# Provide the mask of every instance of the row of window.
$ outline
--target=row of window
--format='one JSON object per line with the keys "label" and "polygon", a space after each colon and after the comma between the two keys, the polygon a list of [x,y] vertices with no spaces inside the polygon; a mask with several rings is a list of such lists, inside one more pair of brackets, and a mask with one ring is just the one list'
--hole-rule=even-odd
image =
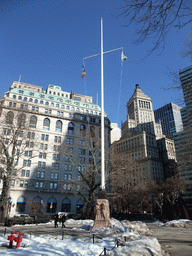
{"label": "row of window", "polygon": [[[73,111],[82,111],[84,110],[78,107],[76,108],[72,106],[56,103],[46,101],[30,98],[29,99],[26,97],[22,97],[20,94],[18,97],[15,95],[13,95],[13,99],[19,98],[17,99],[25,101],[33,102],[37,104],[42,104],[48,106],[54,107],[54,106],[58,108],[65,109],[65,108],[69,110],[70,108]],[[96,111],[92,111],[92,110],[90,111],[86,110],[86,113],[89,113],[93,115],[94,113],[94,115],[98,115],[98,112]],[[17,105],[11,102],[9,102],[9,106],[12,107],[12,106],[14,107]],[[90,106],[87,104],[83,104],[83,107],[87,108]],[[75,102],[75,105],[77,106],[81,105],[77,102]],[[52,100],[54,100],[54,97],[49,98]],[[68,104],[72,103],[70,102],[72,101],[67,101]],[[97,109],[97,106],[94,106],[94,109]]]}
{"label": "row of window", "polygon": [[[26,117],[25,114],[20,114],[18,118],[18,125],[24,126],[26,121]],[[9,111],[7,114],[6,118],[6,122],[9,124],[12,124],[13,122],[14,115],[13,112]],[[29,126],[32,128],[36,128],[37,122],[37,117],[35,116],[31,116],[30,119]],[[50,123],[51,123],[49,118],[45,118],[43,122],[43,129],[46,130],[50,130]],[[62,121],[58,120],[57,119],[56,124],[55,131],[58,132],[62,132]],[[74,134],[74,125],[71,121],[68,125],[68,134]],[[86,126],[83,124],[81,124],[80,127],[80,131],[81,135],[85,135],[86,131]],[[95,135],[95,128],[94,126],[90,126],[90,132],[92,137],[96,136]],[[11,132],[11,130],[10,129],[4,129],[4,134],[8,133],[8,136]],[[30,132],[28,134],[28,138],[32,138],[31,136],[35,134]]]}
{"label": "row of window", "polygon": [[[27,180],[23,181],[25,180],[20,180],[20,185],[18,186],[27,188],[29,185],[29,181]],[[57,190],[58,188],[58,183],[54,182],[50,182],[49,187],[50,189],[54,189]],[[35,188],[43,188],[44,186],[44,182],[40,181],[36,181],[35,186]],[[70,184],[64,184],[63,187],[64,190],[71,190],[71,188]],[[15,185],[15,181],[13,178],[11,181],[11,186],[14,187]]]}

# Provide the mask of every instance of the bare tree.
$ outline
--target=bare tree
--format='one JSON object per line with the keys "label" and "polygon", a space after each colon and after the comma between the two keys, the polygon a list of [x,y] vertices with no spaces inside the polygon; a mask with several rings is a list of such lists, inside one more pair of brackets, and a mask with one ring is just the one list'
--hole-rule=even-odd
{"label": "bare tree", "polygon": [[12,111],[1,107],[0,130],[0,168],[1,172],[0,173],[3,183],[0,205],[2,214],[2,222],[7,217],[10,200],[10,191],[12,179],[17,175],[18,175],[21,170],[18,166],[18,162],[25,154],[26,160],[22,164],[27,166],[31,165],[31,159],[35,155],[32,153],[37,145],[34,140],[34,134],[31,130],[36,124],[35,117],[31,116],[31,118],[28,114],[21,110]]}
{"label": "bare tree", "polygon": [[[101,164],[100,157],[101,153],[100,151],[101,147],[101,143],[99,134],[99,132],[94,126],[90,126],[90,131],[86,131],[83,126],[79,133],[76,140],[77,142],[74,148],[75,152],[71,150],[70,146],[67,148],[65,144],[61,149],[62,154],[65,155],[67,159],[70,163],[76,170],[76,177],[68,181],[68,183],[73,191],[74,194],[81,196],[83,200],[85,205],[83,210],[84,210],[85,217],[90,218],[94,218],[94,205],[96,196],[101,183]],[[105,154],[106,156],[106,167],[108,161],[107,150]]]}
{"label": "bare tree", "polygon": [[140,43],[144,42],[148,38],[155,38],[154,44],[150,53],[157,49],[161,47],[164,49],[165,47],[165,38],[169,32],[170,28],[174,27],[178,29],[182,29],[184,27],[192,21],[192,7],[190,1],[176,0],[123,0],[123,2],[118,9],[118,13],[117,17],[124,17],[127,21],[126,28],[132,24],[136,24],[136,29],[135,29],[137,37],[134,43]]}

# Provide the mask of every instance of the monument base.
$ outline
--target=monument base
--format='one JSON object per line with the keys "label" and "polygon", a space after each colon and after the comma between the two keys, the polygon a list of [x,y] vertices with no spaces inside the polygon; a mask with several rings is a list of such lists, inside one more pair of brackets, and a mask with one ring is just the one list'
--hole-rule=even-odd
{"label": "monument base", "polygon": [[94,230],[100,228],[107,227],[111,225],[110,214],[109,205],[109,201],[106,199],[97,199],[96,208],[96,212],[95,221],[92,230]]}

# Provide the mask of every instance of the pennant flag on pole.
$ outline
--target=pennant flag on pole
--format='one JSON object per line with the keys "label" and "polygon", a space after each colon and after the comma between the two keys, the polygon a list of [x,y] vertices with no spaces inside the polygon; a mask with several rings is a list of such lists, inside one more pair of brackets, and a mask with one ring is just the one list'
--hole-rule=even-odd
{"label": "pennant flag on pole", "polygon": [[122,62],[123,61],[127,60],[127,58],[123,53],[123,52],[122,50],[121,57]]}
{"label": "pennant flag on pole", "polygon": [[84,78],[86,74],[85,69],[83,64],[82,73],[82,78]]}

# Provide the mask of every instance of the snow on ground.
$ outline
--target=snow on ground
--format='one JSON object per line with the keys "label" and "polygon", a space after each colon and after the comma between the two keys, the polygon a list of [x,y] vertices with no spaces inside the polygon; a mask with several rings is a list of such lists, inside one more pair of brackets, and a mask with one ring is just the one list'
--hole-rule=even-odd
{"label": "snow on ground", "polygon": [[[54,255],[59,256],[63,255],[72,256],[87,256],[100,255],[104,248],[107,248],[107,255],[130,256],[163,256],[164,254],[157,239],[149,236],[151,234],[147,226],[141,222],[117,221],[119,220],[112,219],[112,223],[111,227],[99,229],[92,231],[90,229],[93,225],[93,220],[67,220],[66,225],[72,224],[75,226],[81,226],[78,228],[73,228],[75,234],[75,230],[89,230],[86,236],[78,237],[66,235],[62,241],[60,236],[31,236],[27,235],[24,237],[20,248],[16,249],[8,249],[7,246],[9,242],[6,237],[0,236],[0,254],[8,255],[31,256],[50,256]],[[93,233],[95,238],[95,242],[93,245]],[[121,245],[117,248],[117,242]]]}
{"label": "snow on ground", "polygon": [[192,228],[192,221],[187,219],[181,219],[177,220],[169,221],[165,223],[158,221],[154,222],[156,223],[160,226],[175,227],[188,228]]}

